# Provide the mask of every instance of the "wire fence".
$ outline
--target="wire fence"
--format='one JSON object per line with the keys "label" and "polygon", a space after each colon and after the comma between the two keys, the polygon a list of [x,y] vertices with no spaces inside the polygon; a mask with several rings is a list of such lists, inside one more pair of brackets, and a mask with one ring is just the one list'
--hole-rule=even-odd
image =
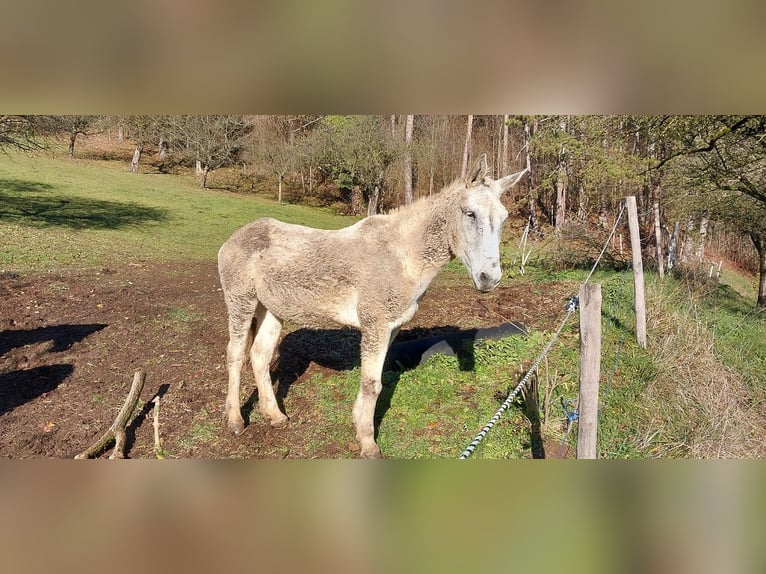
{"label": "wire fence", "polygon": [[[471,456],[478,446],[497,423],[502,415],[510,406],[518,395],[527,384],[558,339],[562,331],[579,305],[578,296],[573,296],[565,307],[566,313],[559,326],[540,354],[521,380],[510,393],[492,417],[460,455],[459,459],[464,460]],[[623,202],[613,227],[603,247],[590,271],[581,286],[587,284],[601,261],[606,250],[616,231],[625,210],[625,203]],[[572,425],[577,419],[577,410],[568,412],[565,405],[565,412],[568,420],[565,441],[568,436]]]}

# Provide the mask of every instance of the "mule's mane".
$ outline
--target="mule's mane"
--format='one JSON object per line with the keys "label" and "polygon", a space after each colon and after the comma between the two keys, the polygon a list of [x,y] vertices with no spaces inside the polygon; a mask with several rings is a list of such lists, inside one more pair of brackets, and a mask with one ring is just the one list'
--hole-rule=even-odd
{"label": "mule's mane", "polygon": [[401,205],[391,209],[382,215],[395,215],[409,211],[416,211],[434,204],[435,201],[451,196],[457,192],[465,189],[465,184],[462,178],[458,177],[439,191],[431,195],[418,197],[410,205]]}

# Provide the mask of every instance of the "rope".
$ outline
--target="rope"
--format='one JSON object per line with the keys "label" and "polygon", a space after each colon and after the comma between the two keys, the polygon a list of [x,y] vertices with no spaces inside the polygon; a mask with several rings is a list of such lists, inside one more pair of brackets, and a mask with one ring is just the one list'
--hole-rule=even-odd
{"label": "rope", "polygon": [[[458,458],[462,460],[467,459],[495,425],[503,414],[510,406],[515,398],[532,376],[555,343],[564,327],[579,305],[578,296],[572,296],[565,309],[567,313],[553,336],[527,372],[518,384],[511,392],[493,416],[461,454]],[[587,284],[602,258],[610,241],[616,230],[625,208],[625,204],[623,203],[619,214],[615,221],[613,228],[591,270],[582,285]],[[576,419],[569,419],[569,427],[571,424]]]}
{"label": "rope", "polygon": [[490,420],[482,429],[459,457],[459,459],[465,459],[469,457],[488,433],[495,425],[503,413],[512,403],[516,396],[528,382],[533,372],[535,372],[558,338],[561,332],[571,316],[574,312],[579,304],[578,297],[572,297],[566,307],[567,312],[562,322],[553,336],[544,349],[519,383],[508,396],[501,406]]}

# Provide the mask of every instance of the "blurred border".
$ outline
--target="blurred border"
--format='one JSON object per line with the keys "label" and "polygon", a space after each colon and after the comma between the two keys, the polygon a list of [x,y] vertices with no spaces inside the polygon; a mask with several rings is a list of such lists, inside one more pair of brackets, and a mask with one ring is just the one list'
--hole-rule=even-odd
{"label": "blurred border", "polygon": [[17,461],[0,463],[0,556],[7,572],[76,572],[84,567],[112,571],[245,570],[327,572],[378,572],[563,571],[577,573],[650,572],[679,574],[761,572],[766,562],[761,542],[764,465],[735,462],[707,462],[447,461],[419,462],[390,461]]}
{"label": "blurred border", "polygon": [[528,2],[433,0],[374,2],[333,0],[323,2],[226,0],[222,2],[141,0],[118,4],[75,0],[64,3],[13,0],[5,3],[0,24],[0,67],[3,79],[0,107],[6,113],[458,113],[756,113],[765,109],[766,79],[760,72],[766,41],[762,28],[766,6],[753,1],[612,3],[601,0],[538,3]]}

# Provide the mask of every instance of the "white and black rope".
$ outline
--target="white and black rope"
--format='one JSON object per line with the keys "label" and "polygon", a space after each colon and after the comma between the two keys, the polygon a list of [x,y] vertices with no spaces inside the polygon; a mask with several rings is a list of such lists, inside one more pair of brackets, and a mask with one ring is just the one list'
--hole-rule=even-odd
{"label": "white and black rope", "polygon": [[484,438],[497,422],[503,413],[512,403],[515,398],[521,390],[528,382],[532,375],[553,346],[567,322],[576,309],[579,303],[577,296],[571,298],[566,308],[567,312],[561,324],[542,352],[522,379],[508,396],[501,406],[490,420],[482,429],[459,457],[459,459],[465,459],[469,457]]}

